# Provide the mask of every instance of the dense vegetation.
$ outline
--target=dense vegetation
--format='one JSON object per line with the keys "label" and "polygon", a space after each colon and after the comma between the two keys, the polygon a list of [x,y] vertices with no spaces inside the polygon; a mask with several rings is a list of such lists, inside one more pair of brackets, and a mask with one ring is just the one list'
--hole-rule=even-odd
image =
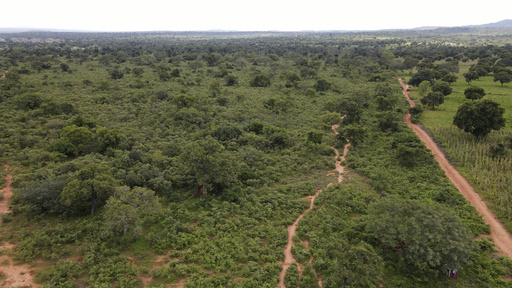
{"label": "dense vegetation", "polygon": [[[0,81],[0,163],[9,163],[14,169],[12,213],[2,215],[1,240],[17,243],[12,256],[18,263],[36,261],[36,280],[46,287],[139,287],[145,284],[156,287],[185,282],[186,287],[277,287],[288,227],[309,204],[304,198],[323,188],[314,208],[301,220],[292,252],[300,266],[291,265],[284,280],[287,287],[318,287],[315,275],[321,276],[325,287],[370,287],[510,287],[512,261],[497,255],[490,241],[478,236],[490,232],[487,226],[445,177],[429,152],[401,120],[408,109],[397,80],[398,75],[410,75],[410,83],[445,101],[424,102],[442,114],[453,95],[463,95],[462,84],[468,86],[460,68],[470,61],[492,64],[490,70],[473,68],[477,73],[508,73],[512,64],[512,49],[509,30],[471,30],[465,35],[442,30],[438,33],[396,32],[340,34],[276,33],[121,33],[117,34],[29,33],[0,35],[0,70],[9,70]],[[333,146],[341,148],[348,138],[352,145],[346,161],[350,172],[343,183],[324,188],[335,181]],[[461,271],[457,280],[449,279],[441,272],[446,266]],[[510,154],[510,147],[497,148],[492,164]],[[504,76],[493,82],[510,96]],[[428,122],[428,115],[418,111],[414,119]],[[336,137],[330,127],[340,122],[345,115]],[[497,209],[509,209],[506,202],[496,203]],[[478,141],[487,141],[496,134],[492,132]],[[509,120],[512,111],[505,106],[505,118]]]}

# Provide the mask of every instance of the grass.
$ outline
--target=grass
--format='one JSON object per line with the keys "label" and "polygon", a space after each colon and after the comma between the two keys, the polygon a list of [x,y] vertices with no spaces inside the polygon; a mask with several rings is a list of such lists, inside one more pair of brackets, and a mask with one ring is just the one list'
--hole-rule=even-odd
{"label": "grass", "polygon": [[[465,178],[471,183],[475,190],[487,201],[488,205],[503,223],[508,230],[512,232],[512,212],[510,208],[512,199],[512,181],[510,181],[512,157],[512,151],[506,151],[503,156],[493,157],[490,151],[491,145],[502,144],[507,144],[507,137],[512,136],[512,83],[506,84],[502,87],[499,82],[493,82],[493,75],[482,77],[476,81],[472,81],[469,85],[483,88],[486,92],[485,98],[499,103],[505,110],[506,126],[499,131],[493,131],[483,139],[477,140],[471,135],[460,130],[452,124],[453,118],[457,111],[458,107],[467,101],[464,96],[464,90],[469,86],[464,80],[463,73],[467,72],[469,68],[474,62],[461,63],[458,82],[452,84],[453,93],[445,98],[445,102],[434,110],[426,110],[420,120],[446,148],[456,167]],[[417,88],[411,86],[411,93],[416,99],[420,98]]]}

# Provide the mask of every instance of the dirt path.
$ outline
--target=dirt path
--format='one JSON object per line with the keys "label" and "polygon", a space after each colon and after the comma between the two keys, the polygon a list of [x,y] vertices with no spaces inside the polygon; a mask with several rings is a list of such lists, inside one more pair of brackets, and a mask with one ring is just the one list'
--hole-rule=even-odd
{"label": "dirt path", "polygon": [[6,186],[0,191],[2,193],[3,197],[0,201],[0,214],[6,213],[10,212],[9,206],[10,200],[11,195],[12,197],[12,190],[11,185],[12,179],[12,175],[9,170],[10,166],[9,164],[4,164],[3,166],[5,170],[6,174],[5,179]]}
{"label": "dirt path", "polygon": [[[4,251],[0,257],[0,273],[5,275],[5,279],[0,281],[0,287],[28,287],[32,285],[32,287],[36,287],[40,286],[33,282],[33,277],[36,271],[27,264],[21,265],[15,265],[9,254],[14,249],[14,245],[10,243],[4,243],[0,245],[0,250]],[[0,201],[0,214],[6,213],[10,212],[9,205],[12,194],[11,181],[12,183],[12,176],[9,164],[4,164],[4,168],[6,172],[5,183],[6,181],[6,186],[1,191],[3,197]]]}
{"label": "dirt path", "polygon": [[[306,199],[310,200],[310,206],[300,214],[296,220],[288,228],[288,241],[284,249],[285,259],[282,265],[282,269],[280,273],[280,280],[277,286],[281,288],[286,288],[284,282],[286,271],[291,264],[297,263],[293,256],[291,250],[294,245],[293,238],[296,234],[296,230],[299,222],[307,212],[309,212],[314,206],[314,202],[316,198],[323,190],[317,190],[315,195],[306,197]],[[343,154],[341,157],[339,152],[335,147],[331,147],[335,152],[335,156],[336,166],[335,171],[338,171],[338,176],[337,183],[341,183],[343,179],[344,168],[341,164],[345,159],[350,144],[345,144]],[[338,134],[337,129],[340,125],[333,125],[332,129],[335,134]],[[321,278],[317,276],[319,286],[323,287]],[[314,257],[310,257],[309,263],[311,263]],[[332,185],[330,182],[327,186],[328,187]],[[304,245],[309,249],[308,245]],[[316,270],[315,275],[316,277]]]}
{"label": "dirt path", "polygon": [[[410,119],[410,114],[405,114],[404,120],[408,126],[412,128],[417,135],[425,144],[427,148],[431,150],[440,166],[445,172],[450,181],[456,186],[459,191],[476,209],[483,218],[486,223],[490,225],[491,229],[491,236],[495,245],[500,252],[507,257],[512,258],[512,237],[505,228],[502,223],[498,220],[493,212],[486,206],[485,202],[481,199],[480,195],[476,193],[471,185],[467,181],[448,161],[445,156],[439,148],[426,132],[417,125],[413,124]],[[403,87],[403,93],[407,98],[412,108],[414,106],[414,102],[409,97],[408,85],[404,83],[402,79],[399,79],[400,83]]]}

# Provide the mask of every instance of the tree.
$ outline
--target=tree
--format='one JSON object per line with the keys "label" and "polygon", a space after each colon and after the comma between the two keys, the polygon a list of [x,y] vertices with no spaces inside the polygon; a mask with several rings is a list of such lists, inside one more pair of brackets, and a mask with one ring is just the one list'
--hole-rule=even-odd
{"label": "tree", "polygon": [[369,208],[369,217],[367,223],[367,230],[374,235],[375,239],[381,242],[382,246],[397,254],[405,264],[415,268],[417,273],[429,269],[436,269],[447,263],[452,268],[459,268],[469,263],[472,251],[476,248],[471,234],[462,221],[452,210],[435,202],[404,199],[394,195],[390,195],[372,204]]}
{"label": "tree", "polygon": [[424,81],[428,81],[432,83],[433,83],[436,77],[434,72],[432,70],[428,69],[426,69],[418,71],[418,73],[414,74],[408,82],[408,84],[413,86],[418,87],[419,84]]}
{"label": "tree", "polygon": [[428,81],[423,81],[419,84],[418,88],[419,94],[423,97],[427,95],[427,93],[431,91],[431,83]]}
{"label": "tree", "polygon": [[375,252],[372,246],[362,241],[360,243],[353,245],[338,237],[332,237],[322,246],[326,252],[329,263],[324,280],[326,287],[346,287],[347,285],[354,286],[363,286],[367,287],[371,285],[375,285],[381,278],[384,266],[383,261]]}
{"label": "tree", "polygon": [[132,189],[126,186],[116,188],[114,194],[108,200],[105,206],[105,210],[103,226],[103,231],[105,235],[115,234],[117,236],[121,235],[125,236],[130,232],[134,235],[138,235],[142,228],[142,216],[145,214],[154,213],[160,209],[160,205],[154,191],[146,188],[139,187],[135,187]]}
{"label": "tree", "polygon": [[250,81],[250,86],[253,87],[266,87],[270,86],[271,82],[270,78],[266,75],[262,73],[261,73],[257,75]]}
{"label": "tree", "polygon": [[343,125],[341,128],[340,134],[346,139],[348,139],[353,147],[356,147],[363,142],[366,137],[367,137],[368,133],[367,129],[364,126],[356,124],[350,124],[348,125]]}
{"label": "tree", "polygon": [[470,87],[464,90],[464,92],[465,98],[471,100],[478,100],[484,97],[486,94],[484,89],[479,87]]}
{"label": "tree", "polygon": [[208,67],[212,67],[216,65],[217,65],[218,61],[220,60],[220,56],[217,54],[213,53],[209,53],[202,56],[202,57],[206,62]]}
{"label": "tree", "polygon": [[505,126],[505,122],[504,113],[505,109],[500,107],[499,103],[489,100],[481,100],[465,103],[459,107],[453,121],[453,124],[463,131],[468,132],[478,138],[484,137],[493,130],[499,130]]}
{"label": "tree", "polygon": [[[24,94],[16,97],[15,100],[16,106],[20,109],[27,111],[29,110],[33,110],[39,108],[43,101],[42,97],[38,95],[32,94]],[[6,74],[9,75],[10,73]]]}
{"label": "tree", "polygon": [[207,136],[205,139],[196,141],[189,144],[184,147],[182,152],[178,158],[178,165],[183,173],[188,178],[187,182],[193,185],[197,188],[197,194],[220,193],[225,189],[232,187],[237,181],[239,171],[236,159],[220,144],[211,136]]}
{"label": "tree", "polygon": [[125,140],[125,137],[119,129],[114,129],[100,128],[96,133],[95,138],[98,146],[97,147],[98,152],[103,153],[110,149],[115,149],[119,147],[121,143]]}
{"label": "tree", "polygon": [[102,206],[105,202],[113,193],[117,182],[111,174],[109,168],[105,165],[101,165],[93,163],[87,165],[73,174],[69,183],[64,188],[61,195],[61,202],[75,213],[82,214],[89,208],[90,214],[93,215],[96,208]]}
{"label": "tree", "polygon": [[331,85],[330,83],[323,79],[319,79],[314,86],[315,90],[318,92],[324,92],[330,89]]}
{"label": "tree", "polygon": [[450,73],[450,74],[445,75],[442,79],[442,81],[444,81],[450,84],[455,83],[458,79],[459,78],[455,75]]}
{"label": "tree", "polygon": [[494,77],[493,81],[495,82],[500,81],[502,88],[505,83],[509,83],[512,82],[512,75],[509,73],[503,71],[495,74]]}
{"label": "tree", "polygon": [[70,67],[69,66],[69,65],[65,63],[62,63],[61,62],[60,67],[63,72],[68,72]]}
{"label": "tree", "polygon": [[419,60],[410,56],[406,56],[403,61],[403,68],[412,72],[412,70],[419,62]]}
{"label": "tree", "polygon": [[431,88],[433,92],[439,92],[443,94],[445,96],[447,96],[451,94],[453,90],[447,82],[442,81],[434,84]]}
{"label": "tree", "polygon": [[442,93],[438,92],[429,92],[426,96],[421,99],[421,103],[424,105],[431,106],[434,111],[435,106],[436,106],[440,105],[444,103],[444,96]]}
{"label": "tree", "polygon": [[468,84],[469,85],[471,81],[478,80],[480,76],[476,72],[472,71],[469,71],[463,74],[465,80]]}
{"label": "tree", "polygon": [[120,79],[124,77],[124,73],[121,70],[117,69],[113,69],[110,73],[111,78],[115,80]]}

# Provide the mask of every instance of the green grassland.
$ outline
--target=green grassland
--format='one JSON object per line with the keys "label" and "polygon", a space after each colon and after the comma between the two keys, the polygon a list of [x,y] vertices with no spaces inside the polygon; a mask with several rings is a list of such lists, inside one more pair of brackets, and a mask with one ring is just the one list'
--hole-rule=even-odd
{"label": "green grassland", "polygon": [[[488,99],[497,102],[505,111],[504,117],[506,121],[504,128],[499,131],[494,131],[482,139],[478,140],[473,136],[460,130],[452,124],[455,115],[459,106],[468,101],[463,94],[468,85],[464,80],[463,73],[467,72],[470,66],[477,63],[473,62],[461,63],[458,81],[452,84],[453,93],[445,97],[445,102],[434,110],[427,110],[421,118],[422,124],[430,130],[446,149],[456,167],[485,199],[492,210],[497,214],[508,230],[512,231],[512,219],[510,215],[509,194],[512,188],[512,183],[510,182],[512,154],[508,151],[498,157],[493,156],[490,148],[500,143],[506,145],[512,135],[512,83],[502,85],[498,82],[494,82],[492,74],[471,82],[469,85],[483,88],[487,95],[482,99]],[[416,99],[420,98],[415,88],[411,88],[412,94]]]}

